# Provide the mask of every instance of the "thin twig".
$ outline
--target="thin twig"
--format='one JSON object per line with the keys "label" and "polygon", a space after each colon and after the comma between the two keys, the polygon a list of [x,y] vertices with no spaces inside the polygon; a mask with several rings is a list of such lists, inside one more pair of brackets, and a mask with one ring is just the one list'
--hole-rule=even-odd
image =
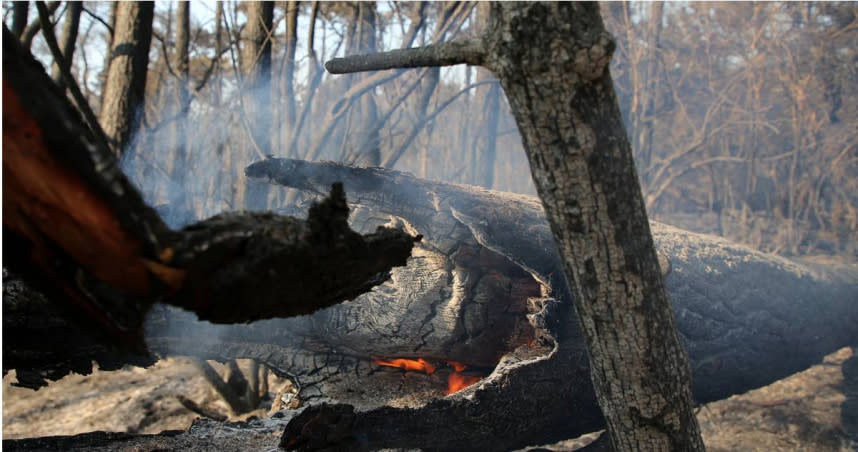
{"label": "thin twig", "polygon": [[85,7],[83,7],[83,12],[87,13],[90,17],[100,23],[106,27],[112,39],[114,34],[114,30],[112,26],[99,16],[92,11]]}
{"label": "thin twig", "polygon": [[468,85],[445,101],[445,102],[437,107],[433,113],[425,117],[411,132],[400,147],[390,155],[388,159],[383,162],[382,166],[386,168],[392,168],[402,156],[410,144],[414,139],[426,125],[430,124],[433,119],[437,116],[461,95],[476,87],[485,85],[498,83],[498,80],[487,80]]}

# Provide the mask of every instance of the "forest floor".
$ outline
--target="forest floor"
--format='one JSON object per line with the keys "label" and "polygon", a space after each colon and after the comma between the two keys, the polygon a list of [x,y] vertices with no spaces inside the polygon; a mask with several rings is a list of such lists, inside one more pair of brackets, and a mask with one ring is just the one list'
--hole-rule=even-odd
{"label": "forest floor", "polygon": [[[187,429],[198,415],[180,404],[178,396],[187,397],[207,409],[226,414],[227,406],[204,381],[187,358],[169,358],[147,369],[128,368],[112,372],[95,371],[91,376],[71,375],[38,391],[13,387],[14,373],[3,378],[3,439],[58,435],[68,435],[98,430],[135,433],[156,433],[166,430]],[[697,412],[708,451],[774,451],[778,450],[849,451],[858,450],[858,358],[849,347],[827,356],[819,365],[763,388],[703,406]],[[571,450],[577,442],[568,441],[543,448],[556,451]],[[269,381],[271,390],[275,391],[286,382],[272,376]],[[241,417],[268,415],[264,408]]]}

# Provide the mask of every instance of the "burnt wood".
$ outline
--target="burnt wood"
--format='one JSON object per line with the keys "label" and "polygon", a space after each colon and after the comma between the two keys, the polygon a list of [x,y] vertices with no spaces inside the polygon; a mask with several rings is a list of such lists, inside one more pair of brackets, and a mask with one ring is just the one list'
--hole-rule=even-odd
{"label": "burnt wood", "polygon": [[[543,314],[530,314],[534,324],[554,346],[550,354],[529,361],[503,360],[482,384],[417,408],[380,408],[357,411],[352,431],[353,438],[367,438],[371,447],[414,447],[430,444],[439,449],[458,449],[463,445],[490,449],[522,447],[529,444],[576,436],[604,426],[590,381],[583,340],[571,307],[571,296],[559,277],[561,268],[541,206],[535,198],[419,179],[408,174],[389,170],[353,168],[329,162],[314,163],[285,159],[271,159],[250,165],[245,172],[250,176],[317,193],[331,180],[341,180],[350,188],[351,200],[371,210],[392,216],[425,236],[422,246],[442,248],[449,239],[473,240],[530,273],[550,299]],[[858,327],[854,303],[858,296],[858,271],[852,266],[803,263],[750,250],[717,237],[695,234],[652,221],[652,228],[682,341],[691,358],[695,400],[699,403],[717,400],[767,384],[812,365],[829,352],[853,343]],[[317,419],[321,409],[310,407],[299,421]],[[392,427],[399,435],[382,435]],[[456,434],[436,435],[439,430]]]}
{"label": "burnt wood", "polygon": [[[248,357],[267,363],[276,374],[296,379],[306,408],[281,413],[281,418],[243,424],[198,422],[189,432],[169,437],[137,437],[105,444],[104,450],[117,450],[130,444],[168,447],[215,447],[221,450],[237,450],[252,443],[268,449],[281,442],[294,448],[354,448],[417,447],[440,450],[506,450],[565,439],[604,427],[591,384],[584,345],[562,284],[555,281],[556,252],[540,245],[549,235],[537,198],[424,180],[396,171],[354,168],[332,163],[272,160],[255,164],[250,173],[268,179],[277,179],[312,192],[323,191],[330,180],[343,180],[350,192],[354,210],[353,225],[357,230],[386,218],[424,236],[417,255],[431,251],[463,279],[488,272],[484,267],[504,261],[529,275],[542,294],[526,310],[536,338],[532,347],[547,351],[526,356],[527,343],[505,356],[482,382],[446,398],[440,388],[421,392],[421,402],[404,407],[391,397],[397,386],[426,384],[446,372],[441,366],[431,375],[378,367],[368,356],[378,347],[388,356],[425,356],[437,363],[449,349],[427,342],[427,354],[404,341],[424,336],[428,327],[403,327],[402,340],[372,341],[367,338],[389,335],[395,326],[373,323],[400,309],[397,297],[407,294],[400,285],[419,287],[427,260],[421,257],[393,270],[394,278],[354,301],[303,318],[273,319],[245,325],[210,325],[174,308],[162,307],[150,311],[146,326],[149,347],[161,354],[186,354],[223,360]],[[657,250],[670,261],[666,279],[680,331],[693,365],[695,398],[702,403],[763,386],[814,364],[829,352],[854,341],[858,327],[854,303],[858,296],[858,274],[854,267],[803,263],[750,250],[717,237],[696,234],[652,222]],[[495,259],[455,263],[438,250],[458,250],[464,244],[494,249]],[[18,447],[65,443],[69,437],[4,443]],[[316,432],[332,441],[306,441],[301,437]],[[475,302],[479,290],[458,300],[465,306]],[[375,329],[362,333],[353,326],[366,322]],[[367,390],[378,380],[385,386],[372,392]],[[382,403],[366,404],[369,395]],[[399,279],[411,272],[413,279]]]}
{"label": "burnt wood", "polygon": [[[116,158],[99,137],[98,124],[87,125],[35,59],[3,28],[3,262],[58,307],[44,311],[18,306],[14,316],[4,317],[4,355],[17,358],[4,361],[4,372],[14,368],[32,375],[40,371],[52,379],[84,368],[83,357],[106,349],[105,363],[112,367],[118,356],[137,355],[141,361],[149,355],[142,340],[142,321],[155,300],[193,311],[199,318],[218,323],[242,323],[266,318],[303,315],[357,296],[386,279],[392,267],[405,264],[416,238],[396,229],[379,228],[363,236],[351,230],[347,223],[349,211],[341,184],[333,184],[328,196],[310,209],[306,220],[265,213],[231,213],[219,215],[176,231],[170,230],[118,168]],[[38,342],[42,335],[13,334],[41,324],[70,326],[56,331],[68,334],[81,333],[89,338],[80,354],[66,346],[53,350],[51,337],[41,343],[21,344],[25,337]],[[39,298],[4,292],[4,307]],[[15,350],[45,351],[44,355],[25,357]],[[29,377],[27,385],[43,384]]]}

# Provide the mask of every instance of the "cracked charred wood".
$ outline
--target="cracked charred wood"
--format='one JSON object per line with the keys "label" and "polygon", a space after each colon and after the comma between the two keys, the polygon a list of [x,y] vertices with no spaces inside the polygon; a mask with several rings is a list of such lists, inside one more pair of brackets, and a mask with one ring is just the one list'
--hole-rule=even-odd
{"label": "cracked charred wood", "polygon": [[[348,210],[342,185],[334,184],[327,198],[310,209],[308,220],[258,213],[224,213],[177,231],[170,230],[120,171],[115,156],[98,136],[96,123],[87,126],[43,68],[4,28],[3,53],[3,263],[39,290],[58,307],[43,314],[61,316],[75,324],[93,341],[120,355],[130,353],[144,357],[148,355],[142,340],[142,322],[147,311],[156,300],[185,308],[212,322],[237,323],[275,317],[307,314],[357,296],[386,279],[391,266],[404,265],[416,239],[401,231],[381,227],[364,237],[348,228]],[[41,322],[39,310],[19,309],[12,326],[4,319],[4,351],[29,348],[7,332]],[[17,367],[23,371],[45,370],[52,379],[80,365],[72,365],[40,344],[33,344],[32,350],[42,349],[49,354],[17,361],[19,367],[29,363],[44,365],[48,359],[59,359],[51,368]],[[12,368],[9,360],[4,360],[4,372]],[[46,319],[46,323],[64,323],[59,319]]]}
{"label": "cracked charred wood", "polygon": [[[551,344],[550,353],[521,360],[512,352],[481,383],[450,397],[437,398],[419,406],[368,408],[343,392],[326,400],[345,401],[358,407],[350,436],[367,439],[370,448],[427,446],[436,449],[521,447],[553,438],[568,438],[604,427],[591,383],[583,338],[571,309],[571,297],[559,275],[561,267],[541,205],[536,198],[420,179],[408,174],[379,168],[361,169],[328,162],[315,163],[285,159],[267,159],[245,169],[248,176],[316,193],[332,180],[341,180],[353,189],[350,200],[380,217],[387,216],[424,237],[419,250],[439,251],[451,276],[443,293],[456,294],[454,281],[470,280],[487,270],[452,261],[450,252],[467,242],[499,256],[493,262],[503,261],[530,275],[546,299],[541,301],[544,311],[528,313],[536,337]],[[853,307],[858,295],[858,271],[855,266],[801,262],[761,253],[716,237],[692,233],[652,221],[651,226],[680,334],[692,364],[694,397],[697,403],[717,400],[771,383],[818,362],[825,354],[853,343],[858,332],[858,314]],[[375,303],[361,302],[363,313],[349,312],[347,304],[322,312],[328,325],[360,324],[348,316],[359,316],[373,324]],[[296,362],[282,359],[276,346],[256,353],[274,362],[272,370],[287,369],[294,375]],[[451,304],[436,304],[435,312],[451,312],[451,306],[473,306],[481,291],[475,289]],[[310,337],[323,338],[324,323],[316,316],[303,331]],[[402,347],[386,350],[389,356],[431,357]],[[379,296],[397,285],[397,276],[367,296]],[[334,355],[316,343],[317,359],[334,359]],[[310,406],[300,419],[316,419],[319,408]],[[411,265],[397,272],[416,271]],[[453,311],[464,319],[466,310]],[[438,436],[437,431],[456,432]],[[479,267],[488,261],[473,261]]]}
{"label": "cracked charred wood", "polygon": [[36,389],[47,384],[45,380],[56,380],[71,372],[89,375],[93,361],[97,361],[102,370],[115,370],[126,364],[148,366],[154,362],[154,358],[125,353],[94,335],[82,323],[74,321],[74,313],[65,306],[47,299],[43,294],[33,289],[16,275],[4,271],[3,280],[2,331],[4,344],[2,353],[4,374],[9,369],[16,369],[17,386]]}
{"label": "cracked charred wood", "polygon": [[342,184],[334,184],[329,197],[310,208],[308,219],[304,220],[267,213],[246,212],[221,214],[182,229],[174,247],[175,253],[170,265],[186,270],[185,285],[179,292],[168,299],[169,303],[196,313],[200,319],[218,323],[238,323],[274,317],[287,317],[305,315],[360,295],[386,279],[390,268],[405,265],[416,238],[395,229],[378,227],[375,232],[362,236],[348,227],[348,210]]}

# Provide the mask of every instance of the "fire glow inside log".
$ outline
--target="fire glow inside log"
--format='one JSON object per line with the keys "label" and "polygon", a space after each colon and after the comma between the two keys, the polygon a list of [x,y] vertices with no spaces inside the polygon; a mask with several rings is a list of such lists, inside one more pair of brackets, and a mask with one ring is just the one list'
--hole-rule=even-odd
{"label": "fire glow inside log", "polygon": [[464,375],[460,374],[457,372],[452,372],[448,378],[448,387],[446,395],[452,394],[468,387],[476,383],[483,378],[478,376]]}
{"label": "fire glow inside log", "polygon": [[399,358],[400,359],[384,360],[376,357],[372,358],[375,363],[382,366],[386,366],[400,368],[405,370],[418,371],[430,374],[435,373],[435,367],[427,361],[421,358],[416,360]]}
{"label": "fire glow inside log", "polygon": [[[460,373],[466,370],[467,366],[457,361],[446,361],[447,365],[454,369],[449,375],[447,381],[447,387],[445,395],[450,395],[468,387],[480,381],[484,376],[472,375],[465,375]],[[436,371],[436,366],[422,358],[415,359],[399,358],[389,360],[373,357],[372,359],[374,363],[383,366],[399,368],[408,371],[414,371],[432,374]]]}

